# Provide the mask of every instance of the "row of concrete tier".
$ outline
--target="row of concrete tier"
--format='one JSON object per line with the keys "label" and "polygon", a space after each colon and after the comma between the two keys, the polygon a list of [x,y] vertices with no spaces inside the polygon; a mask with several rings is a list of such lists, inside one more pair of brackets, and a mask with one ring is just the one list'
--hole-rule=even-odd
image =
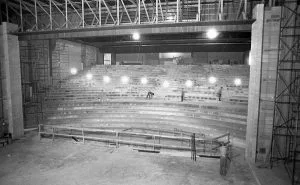
{"label": "row of concrete tier", "polygon": [[202,85],[208,84],[207,79],[208,77],[213,76],[218,79],[217,84],[227,86],[234,86],[234,79],[239,77],[242,81],[244,86],[246,87],[248,86],[249,72],[249,67],[244,65],[242,66],[227,66],[205,65],[197,66],[190,65],[186,66],[142,66],[144,67],[136,66],[97,66],[90,71],[95,75],[107,75],[112,77],[112,79],[125,75],[133,78],[138,77],[139,82],[139,78],[145,76],[150,78],[153,77],[159,77],[162,79],[169,79],[179,82],[189,79],[198,82],[203,83]]}
{"label": "row of concrete tier", "polygon": [[[228,66],[213,66],[206,65],[203,70],[200,66],[178,66],[174,69],[170,69],[163,66],[94,66],[89,72],[93,75],[93,79],[87,80],[85,72],[75,76],[67,81],[62,81],[58,86],[59,90],[53,91],[52,96],[59,96],[59,93],[77,93],[76,97],[81,95],[77,94],[82,92],[83,90],[88,92],[92,91],[97,92],[102,92],[105,96],[110,98],[119,97],[125,97],[140,98],[146,95],[149,90],[155,93],[155,98],[167,100],[176,100],[181,94],[181,89],[184,88],[186,99],[188,101],[195,101],[216,100],[216,92],[220,85],[225,87],[222,93],[224,100],[243,103],[247,102],[248,92],[248,78],[249,70],[248,66],[230,66],[235,69],[228,68]],[[214,75],[220,78],[215,84],[209,84],[206,78],[200,77],[200,72],[207,70],[210,68],[214,68],[219,70],[225,68],[225,72]],[[237,87],[226,81],[232,81],[235,79],[231,76],[236,69],[236,74],[243,81],[244,85]],[[130,80],[129,84],[122,84],[120,81],[120,77],[126,75],[131,79]],[[192,87],[185,87],[185,80],[190,80],[194,83]],[[148,84],[141,84],[140,78],[146,76],[148,79]],[[103,76],[110,76],[111,80],[109,84],[103,81]],[[164,88],[162,84],[166,79],[169,83],[169,86]],[[188,69],[193,72],[188,73]],[[198,74],[196,69],[199,69]],[[212,75],[205,75],[208,76],[214,76]],[[85,91],[84,94],[88,94]],[[228,75],[225,77],[221,76]]]}

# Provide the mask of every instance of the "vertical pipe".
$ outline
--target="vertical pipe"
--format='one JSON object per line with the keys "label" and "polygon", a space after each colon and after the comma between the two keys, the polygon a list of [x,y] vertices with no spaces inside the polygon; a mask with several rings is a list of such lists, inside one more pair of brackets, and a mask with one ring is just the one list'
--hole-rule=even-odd
{"label": "vertical pipe", "polygon": [[67,6],[67,0],[65,0],[65,19],[66,23],[65,21],[66,27],[67,29],[68,27],[68,14],[67,9],[68,11]]}
{"label": "vertical pipe", "polygon": [[220,0],[221,6],[221,16],[220,20],[223,20],[223,0]]}
{"label": "vertical pipe", "polygon": [[120,133],[116,132],[116,148],[120,147],[119,146],[119,134]]}
{"label": "vertical pipe", "polygon": [[200,21],[201,19],[199,18],[201,18],[200,14],[201,16],[201,0],[198,0],[198,16],[197,20]]}
{"label": "vertical pipe", "polygon": [[83,144],[85,143],[84,130],[82,127],[82,132]]}
{"label": "vertical pipe", "polygon": [[54,128],[52,128],[52,143],[54,140]]}
{"label": "vertical pipe", "polygon": [[156,0],[156,23],[158,23],[158,0]]}
{"label": "vertical pipe", "polygon": [[9,22],[9,18],[8,7],[8,0],[4,1],[6,2],[6,22]]}
{"label": "vertical pipe", "polygon": [[120,6],[119,4],[119,0],[117,0],[117,25],[121,24],[120,23],[120,14],[119,16],[120,13],[119,6]]}
{"label": "vertical pipe", "polygon": [[153,150],[155,150],[155,142],[156,138],[155,140],[155,134],[153,137],[154,142],[153,140]]}
{"label": "vertical pipe", "polygon": [[141,12],[140,5],[140,0],[138,0],[138,24],[142,23],[141,22],[141,13],[140,10]]}
{"label": "vertical pipe", "polygon": [[177,0],[176,7],[176,22],[179,22],[179,4],[180,0]]}
{"label": "vertical pipe", "polygon": [[204,150],[203,148],[205,154],[206,150],[206,143],[205,136],[204,134],[204,139],[203,146]]}
{"label": "vertical pipe", "polygon": [[20,0],[20,14],[21,28],[22,33],[24,31],[23,28],[24,27],[23,24],[23,19],[22,6],[22,0]]}
{"label": "vertical pipe", "polygon": [[181,129],[181,147],[183,144],[183,133]]}
{"label": "vertical pipe", "polygon": [[194,132],[191,136],[191,159],[194,161],[196,161],[196,154],[197,156],[196,151],[196,145],[195,134]]}
{"label": "vertical pipe", "polygon": [[99,26],[101,26],[101,0],[99,0]]}
{"label": "vertical pipe", "polygon": [[38,131],[39,139],[40,141],[41,139],[41,125],[39,123],[38,127],[39,133]]}
{"label": "vertical pipe", "polygon": [[34,0],[35,16],[36,29],[38,29],[38,23],[37,10],[37,5],[36,0]]}
{"label": "vertical pipe", "polygon": [[[159,129],[159,136],[161,135],[161,131]],[[159,143],[160,145],[160,138],[162,137],[159,137]]]}
{"label": "vertical pipe", "polygon": [[84,0],[82,0],[82,27],[84,28],[85,27],[85,23],[84,18],[85,20],[84,15]]}
{"label": "vertical pipe", "polygon": [[0,25],[2,22],[2,4],[0,2]]}
{"label": "vertical pipe", "polygon": [[52,0],[49,0],[49,7],[50,21],[50,28],[52,31],[53,27],[52,16]]}
{"label": "vertical pipe", "polygon": [[[247,0],[244,0],[244,19],[247,19]],[[270,1],[271,1],[272,0],[270,0]]]}

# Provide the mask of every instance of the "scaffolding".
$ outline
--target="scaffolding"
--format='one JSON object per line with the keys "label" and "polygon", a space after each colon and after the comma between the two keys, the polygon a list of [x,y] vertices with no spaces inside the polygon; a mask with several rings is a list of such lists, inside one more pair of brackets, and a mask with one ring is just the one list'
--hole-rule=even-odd
{"label": "scaffolding", "polygon": [[275,102],[274,107],[271,155],[270,160],[271,168],[275,162],[284,161],[284,165],[291,180],[292,185],[300,184],[300,115],[300,14],[299,1],[293,0],[288,1],[283,1],[282,3],[280,34],[279,42],[280,42],[276,82],[276,89],[274,101]]}
{"label": "scaffolding", "polygon": [[187,22],[228,21],[247,20],[251,19],[251,15],[252,7],[261,2],[260,0],[210,0],[212,1],[190,0],[185,1],[181,0],[140,0],[136,1],[126,0],[117,0],[113,2],[105,0],[67,0],[63,1],[53,0],[31,0],[33,1],[19,0],[0,1],[0,9],[4,10],[0,12],[0,18],[18,23],[20,32],[43,31],[47,30],[49,31],[86,28],[97,28],[103,26],[135,25],[138,24],[164,24]]}
{"label": "scaffolding", "polygon": [[21,43],[20,46],[21,79],[23,101],[23,105],[24,123],[25,127],[36,127],[40,122],[43,118],[43,100],[46,95],[49,85],[49,72],[48,49],[48,41],[44,40],[40,41],[31,41]]}

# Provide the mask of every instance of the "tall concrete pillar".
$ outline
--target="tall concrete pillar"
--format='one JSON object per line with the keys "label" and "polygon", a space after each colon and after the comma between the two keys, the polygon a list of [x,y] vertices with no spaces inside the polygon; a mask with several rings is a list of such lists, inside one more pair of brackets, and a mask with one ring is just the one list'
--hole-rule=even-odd
{"label": "tall concrete pillar", "polygon": [[96,64],[99,65],[104,65],[104,53],[99,51],[99,49],[97,49],[97,59]]}
{"label": "tall concrete pillar", "polygon": [[116,65],[116,53],[111,53],[111,65]]}
{"label": "tall concrete pillar", "polygon": [[250,57],[250,73],[249,88],[248,111],[247,123],[246,146],[246,158],[252,162],[266,162],[270,152],[272,135],[274,107],[274,100],[276,83],[276,79],[279,45],[280,23],[281,9],[280,7],[264,8],[264,5],[258,4],[254,10],[255,21],[252,26],[252,35]]}
{"label": "tall concrete pillar", "polygon": [[18,138],[24,135],[23,115],[22,102],[21,77],[20,63],[19,44],[18,37],[14,35],[9,34],[9,33],[18,29],[19,26],[4,22],[0,27],[0,51],[2,82],[4,110],[4,120],[8,123],[9,127],[9,131],[14,139]]}

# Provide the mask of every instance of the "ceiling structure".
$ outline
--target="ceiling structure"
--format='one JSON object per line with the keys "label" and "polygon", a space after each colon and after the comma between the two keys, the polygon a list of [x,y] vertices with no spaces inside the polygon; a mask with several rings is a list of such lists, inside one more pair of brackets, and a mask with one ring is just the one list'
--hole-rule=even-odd
{"label": "ceiling structure", "polygon": [[[192,51],[197,50],[212,51],[245,51],[250,50],[251,30],[251,14],[253,6],[260,1],[238,0],[25,0],[2,0],[0,18],[3,21],[7,20],[19,24],[18,34],[20,40],[51,39],[62,38],[95,46],[104,51],[127,52],[175,51]],[[211,41],[205,37],[205,32],[212,27],[216,28],[220,33],[217,39]],[[142,35],[140,41],[134,41],[131,37],[132,32],[138,32]]]}
{"label": "ceiling structure", "polygon": [[141,38],[138,40],[134,40],[131,35],[120,36],[83,38],[71,39],[71,40],[84,43],[87,43],[93,46],[100,48],[101,51],[106,52],[128,53],[137,52],[147,53],[148,52],[190,52],[194,51],[213,52],[228,52],[232,51],[239,52],[250,51],[251,36],[251,32],[223,32],[218,35],[218,38],[211,40],[207,38],[204,32],[199,33],[188,33],[160,34],[151,34],[141,35]]}

